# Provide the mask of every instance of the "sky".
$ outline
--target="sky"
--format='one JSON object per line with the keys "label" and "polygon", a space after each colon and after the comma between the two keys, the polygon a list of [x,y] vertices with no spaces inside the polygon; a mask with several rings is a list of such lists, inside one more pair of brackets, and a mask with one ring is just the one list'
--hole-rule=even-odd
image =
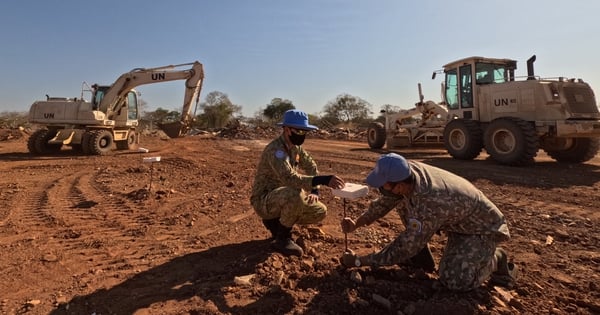
{"label": "sky", "polygon": [[[412,1],[390,0],[175,0],[171,1],[125,0],[85,1],[63,0],[4,0],[0,4],[0,112],[27,112],[34,101],[45,99],[45,95],[65,97],[81,97],[82,83],[108,85],[124,73],[136,68],[148,68],[199,61],[204,65],[205,78],[200,101],[211,91],[224,92],[234,104],[241,106],[243,116],[253,117],[268,105],[273,98],[289,99],[298,108],[310,114],[320,115],[325,105],[341,94],[349,94],[367,101],[376,115],[385,104],[411,109],[419,99],[417,85],[421,82],[425,99],[440,102],[442,77],[431,80],[432,71],[441,70],[444,64],[471,56],[515,59],[518,63],[517,76],[526,76],[526,59],[536,54],[535,73],[542,77],[559,77],[580,78],[589,83],[598,95],[600,88],[600,22],[597,16],[600,11],[600,0],[559,1],[555,0],[426,0]],[[163,109],[180,110],[183,102],[184,80],[137,87],[148,110]]]}

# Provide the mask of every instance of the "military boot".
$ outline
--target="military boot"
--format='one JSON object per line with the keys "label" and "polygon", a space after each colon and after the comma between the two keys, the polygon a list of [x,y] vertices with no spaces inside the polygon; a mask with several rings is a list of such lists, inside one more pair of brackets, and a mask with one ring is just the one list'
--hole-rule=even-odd
{"label": "military boot", "polygon": [[303,256],[303,249],[294,242],[291,237],[291,233],[292,227],[286,227],[280,224],[279,223],[277,235],[275,241],[273,244],[273,249],[287,256],[293,255],[298,256]]}
{"label": "military boot", "polygon": [[262,221],[264,226],[270,231],[271,235],[271,239],[275,239],[277,236],[279,225],[279,218],[275,218],[273,219],[263,219]]}
{"label": "military boot", "polygon": [[508,258],[506,253],[504,249],[498,247],[495,252],[495,256],[497,261],[497,270],[492,273],[490,281],[492,284],[508,288],[513,288],[517,279],[518,275],[518,271],[516,266],[512,262],[508,262]]}

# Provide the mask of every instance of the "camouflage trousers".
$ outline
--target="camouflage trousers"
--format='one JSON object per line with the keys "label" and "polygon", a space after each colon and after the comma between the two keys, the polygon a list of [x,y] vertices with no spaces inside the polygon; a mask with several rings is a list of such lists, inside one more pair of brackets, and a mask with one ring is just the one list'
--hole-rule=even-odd
{"label": "camouflage trousers", "polygon": [[468,291],[478,287],[489,278],[491,274],[496,268],[495,250],[497,245],[497,242],[494,235],[469,235],[454,233],[449,233],[448,237],[448,241],[441,260],[439,268],[440,281],[443,285],[452,290],[463,291]]}
{"label": "camouflage trousers", "polygon": [[303,189],[287,187],[280,187],[269,192],[260,199],[252,201],[254,209],[262,219],[267,219],[280,218],[280,223],[285,226],[292,227],[295,223],[300,225],[317,223],[321,221],[325,218],[327,211],[327,207],[320,201],[310,204],[306,202],[307,194]]}

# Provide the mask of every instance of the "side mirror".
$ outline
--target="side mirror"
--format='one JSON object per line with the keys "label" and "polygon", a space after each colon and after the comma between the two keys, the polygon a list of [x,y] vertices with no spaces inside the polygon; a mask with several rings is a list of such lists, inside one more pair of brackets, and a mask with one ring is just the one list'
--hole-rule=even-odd
{"label": "side mirror", "polygon": [[436,75],[436,74],[435,70],[432,75],[432,80],[435,79]]}

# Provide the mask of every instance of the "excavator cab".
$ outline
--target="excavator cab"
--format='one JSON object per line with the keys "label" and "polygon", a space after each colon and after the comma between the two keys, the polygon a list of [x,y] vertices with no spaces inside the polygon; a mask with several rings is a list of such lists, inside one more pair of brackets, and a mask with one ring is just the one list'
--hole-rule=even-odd
{"label": "excavator cab", "polygon": [[[131,89],[122,99],[121,104],[116,108],[120,108],[114,118],[116,126],[128,126],[137,125],[137,120],[139,119],[138,94],[135,90]],[[92,109],[100,111],[108,115],[106,104],[101,106],[104,97],[111,86],[100,86],[95,83],[92,87]]]}

